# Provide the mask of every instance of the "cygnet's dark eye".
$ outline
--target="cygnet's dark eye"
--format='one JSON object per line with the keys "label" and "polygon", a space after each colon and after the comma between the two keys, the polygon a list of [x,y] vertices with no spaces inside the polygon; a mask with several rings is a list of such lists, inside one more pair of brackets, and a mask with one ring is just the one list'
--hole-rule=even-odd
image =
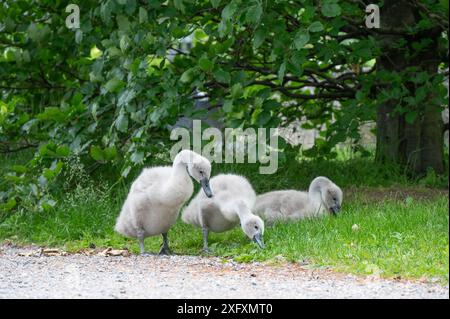
{"label": "cygnet's dark eye", "polygon": [[258,230],[258,226],[256,225],[253,227],[257,230]]}
{"label": "cygnet's dark eye", "polygon": [[204,172],[201,170],[198,172],[202,175],[204,175]]}

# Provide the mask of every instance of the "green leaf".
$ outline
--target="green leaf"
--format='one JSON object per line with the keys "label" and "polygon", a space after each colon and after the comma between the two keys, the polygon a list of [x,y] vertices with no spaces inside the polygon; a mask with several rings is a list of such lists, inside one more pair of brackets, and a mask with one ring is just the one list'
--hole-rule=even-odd
{"label": "green leaf", "polygon": [[0,211],[6,211],[6,212],[10,211],[17,205],[17,201],[13,198],[9,198],[7,202],[5,204],[1,204],[0,207]]}
{"label": "green leaf", "polygon": [[233,85],[231,89],[231,95],[233,99],[236,99],[241,97],[243,93],[243,88],[241,84],[240,83],[236,83],[238,84]]}
{"label": "green leaf", "polygon": [[233,107],[233,101],[231,100],[225,100],[224,104],[223,104],[222,108],[225,113],[228,113],[232,111]]}
{"label": "green leaf", "polygon": [[204,57],[200,58],[198,63],[201,69],[206,72],[209,72],[213,69],[214,63],[210,60],[207,58]]}
{"label": "green leaf", "polygon": [[126,178],[131,170],[132,167],[130,166],[128,166],[124,168],[121,174],[122,177]]}
{"label": "green leaf", "polygon": [[127,105],[134,99],[136,95],[136,91],[131,89],[126,89],[128,90],[124,90],[120,95],[118,99],[117,105],[120,107],[126,106]]}
{"label": "green leaf", "polygon": [[140,151],[137,151],[131,154],[130,159],[133,163],[138,164],[142,164],[143,162],[144,156],[144,152]]}
{"label": "green leaf", "polygon": [[286,64],[284,61],[280,66],[278,72],[278,78],[281,84],[282,82],[283,84],[283,80],[285,75],[286,68]]}
{"label": "green leaf", "polygon": [[56,149],[56,154],[62,157],[67,157],[70,153],[70,148],[66,145],[59,145]]}
{"label": "green leaf", "polygon": [[130,42],[130,38],[126,35],[123,35],[120,39],[119,44],[120,48],[123,53],[127,50],[128,47]]}
{"label": "green leaf", "polygon": [[262,127],[268,123],[270,121],[271,117],[271,113],[267,111],[262,111],[264,112],[259,113],[257,120],[257,122],[258,126]]}
{"label": "green leaf", "polygon": [[179,10],[184,13],[185,11],[185,7],[183,3],[183,0],[173,0],[175,8]]}
{"label": "green leaf", "polygon": [[261,28],[260,28],[255,31],[253,39],[253,47],[256,49],[260,47],[266,38],[267,32],[265,29]]}
{"label": "green leaf", "polygon": [[53,199],[50,199],[46,200],[42,200],[40,204],[41,209],[46,212],[50,211],[56,205],[56,201],[52,200]]}
{"label": "green leaf", "polygon": [[128,126],[128,117],[126,114],[122,113],[120,113],[115,122],[115,125],[118,131],[119,130],[121,132],[127,132]]}
{"label": "green leaf", "polygon": [[303,48],[309,41],[310,40],[310,36],[309,31],[305,29],[300,29],[296,34],[294,38],[294,45],[297,50],[299,50]]}
{"label": "green leaf", "polygon": [[232,28],[232,24],[230,21],[226,20],[222,20],[219,24],[218,26],[219,36],[221,38],[225,37],[227,35],[231,32]]}
{"label": "green leaf", "polygon": [[236,2],[233,0],[223,9],[223,10],[221,15],[223,20],[230,20],[237,10],[238,6]]}
{"label": "green leaf", "polygon": [[51,180],[55,178],[60,172],[62,168],[63,164],[62,162],[58,161],[54,161],[51,166],[52,167],[44,169],[43,174],[43,175],[47,180]]}
{"label": "green leaf", "polygon": [[93,60],[98,58],[102,56],[102,51],[100,50],[94,45],[91,49],[90,52],[90,59],[92,59]]}
{"label": "green leaf", "polygon": [[105,158],[102,149],[98,146],[92,145],[90,149],[90,154],[93,159],[97,161],[101,162],[105,161]]}
{"label": "green leaf", "polygon": [[117,23],[119,28],[119,30],[126,31],[130,30],[130,23],[127,17],[123,15],[118,15],[116,18]]}
{"label": "green leaf", "polygon": [[125,86],[125,82],[117,78],[112,78],[104,85],[105,89],[109,92],[118,92]]}
{"label": "green leaf", "polygon": [[227,72],[221,69],[218,69],[218,70],[214,72],[214,76],[217,81],[221,83],[227,84],[230,83],[230,74]]}
{"label": "green leaf", "polygon": [[263,12],[261,5],[259,3],[255,5],[250,7],[247,11],[246,16],[246,22],[251,24],[255,24],[259,22],[260,19]]}
{"label": "green leaf", "polygon": [[117,150],[115,146],[110,146],[112,147],[108,147],[103,150],[103,154],[105,159],[109,161],[115,160],[118,156]]}
{"label": "green leaf", "polygon": [[405,118],[406,122],[410,124],[413,124],[415,121],[418,115],[418,113],[414,111],[406,113]]}
{"label": "green leaf", "polygon": [[202,29],[198,29],[194,31],[194,35],[193,42],[194,45],[199,42],[201,43],[205,43],[208,39],[209,38],[207,34]]}
{"label": "green leaf", "polygon": [[319,21],[317,21],[313,22],[309,27],[308,30],[311,32],[319,32],[324,30],[324,28],[323,24]]}
{"label": "green leaf", "polygon": [[337,0],[326,0],[324,1],[323,1],[321,9],[322,14],[326,17],[335,17],[340,15],[341,13],[341,8],[337,2]]}
{"label": "green leaf", "polygon": [[276,110],[281,107],[281,103],[275,100],[271,99],[270,100],[266,100],[263,104],[263,109],[268,110]]}
{"label": "green leaf", "polygon": [[192,82],[194,71],[194,70],[195,69],[191,68],[187,70],[181,75],[180,80],[183,83],[187,83]]}
{"label": "green leaf", "polygon": [[28,170],[26,166],[22,165],[14,165],[10,168],[13,168],[11,169],[17,173],[21,173],[20,174],[27,172],[27,170]]}
{"label": "green leaf", "polygon": [[212,0],[210,1],[213,7],[214,8],[218,8],[218,7],[220,4],[221,0]]}
{"label": "green leaf", "polygon": [[139,7],[139,23],[144,23],[148,22],[148,15],[147,10],[143,7]]}
{"label": "green leaf", "polygon": [[75,33],[75,41],[78,45],[79,44],[82,42],[83,38],[83,31],[82,33],[81,29],[77,29]]}

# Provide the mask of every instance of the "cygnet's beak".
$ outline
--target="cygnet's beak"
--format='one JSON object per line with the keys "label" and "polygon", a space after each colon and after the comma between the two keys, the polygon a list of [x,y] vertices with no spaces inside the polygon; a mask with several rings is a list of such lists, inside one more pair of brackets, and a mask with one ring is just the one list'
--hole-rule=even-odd
{"label": "cygnet's beak", "polygon": [[201,186],[205,194],[208,198],[210,198],[214,195],[213,194],[210,187],[208,178],[205,177],[200,180],[200,182]]}
{"label": "cygnet's beak", "polygon": [[261,233],[256,234],[253,238],[253,240],[256,244],[257,243],[258,246],[263,249],[264,247],[265,249],[265,245],[263,241],[263,237]]}
{"label": "cygnet's beak", "polygon": [[334,215],[338,215],[336,214],[340,211],[341,207],[339,204],[334,205],[336,206],[331,206],[330,208],[330,212]]}

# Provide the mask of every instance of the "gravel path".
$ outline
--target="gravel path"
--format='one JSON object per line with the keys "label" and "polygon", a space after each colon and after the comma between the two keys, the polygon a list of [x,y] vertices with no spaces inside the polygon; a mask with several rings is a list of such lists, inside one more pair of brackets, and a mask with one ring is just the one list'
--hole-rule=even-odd
{"label": "gravel path", "polygon": [[329,270],[311,270],[294,263],[285,263],[278,265],[266,265],[259,263],[243,264],[212,257],[182,256],[150,256],[146,257],[134,256],[109,256],[76,254],[63,256],[34,256],[37,247],[18,248],[10,245],[0,247],[0,298],[430,298],[449,298],[449,287],[436,284],[417,283],[402,281],[392,281],[334,273]]}

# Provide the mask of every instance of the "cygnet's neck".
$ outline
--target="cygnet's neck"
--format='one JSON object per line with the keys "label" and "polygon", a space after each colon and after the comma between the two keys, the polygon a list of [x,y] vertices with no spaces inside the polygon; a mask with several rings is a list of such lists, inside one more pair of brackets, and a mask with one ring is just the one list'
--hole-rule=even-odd
{"label": "cygnet's neck", "polygon": [[254,216],[253,215],[250,209],[247,204],[243,201],[242,200],[238,200],[233,203],[233,207],[241,222],[252,216]]}
{"label": "cygnet's neck", "polygon": [[168,203],[176,204],[184,202],[186,200],[186,196],[188,196],[192,193],[193,187],[192,181],[188,173],[187,168],[187,164],[182,158],[177,156],[174,161],[172,167],[171,173],[169,178],[165,184],[163,190],[164,194],[163,198],[165,198]]}
{"label": "cygnet's neck", "polygon": [[309,188],[308,195],[310,202],[313,208],[315,214],[319,214],[323,212],[325,209],[325,207],[322,200],[322,186],[318,183],[313,181],[310,186]]}
{"label": "cygnet's neck", "polygon": [[172,171],[171,173],[170,180],[177,181],[179,181],[181,177],[186,179],[186,178],[190,180],[190,178],[189,174],[187,170],[188,163],[191,161],[192,163],[192,153],[188,151],[184,150],[179,153],[174,159],[172,167]]}

